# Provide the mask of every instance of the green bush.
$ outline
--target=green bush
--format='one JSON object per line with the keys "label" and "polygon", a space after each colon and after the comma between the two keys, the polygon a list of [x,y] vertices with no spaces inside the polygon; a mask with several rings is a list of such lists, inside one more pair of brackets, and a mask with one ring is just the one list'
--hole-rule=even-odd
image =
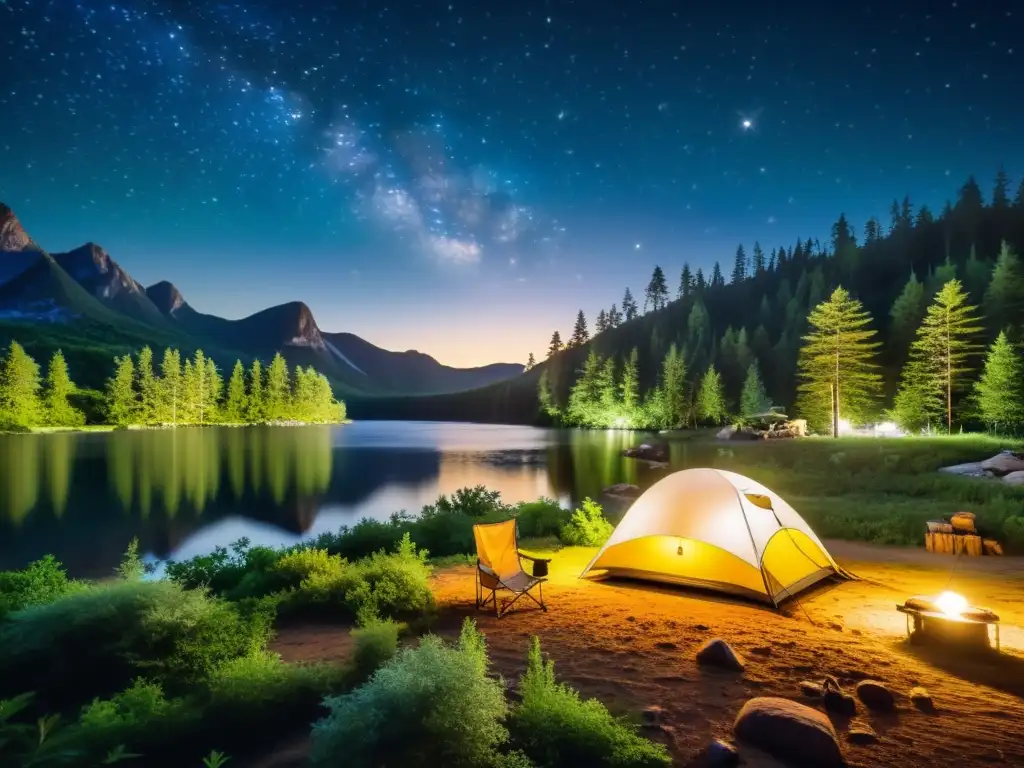
{"label": "green bush", "polygon": [[20,570],[0,572],[0,622],[10,613],[32,606],[50,603],[64,596],[86,588],[83,583],[68,579],[65,571],[60,563],[50,554]]}
{"label": "green bush", "polygon": [[639,736],[634,728],[614,718],[597,699],[582,700],[576,690],[555,681],[553,663],[543,659],[538,638],[534,637],[528,655],[527,668],[518,685],[522,700],[512,710],[509,722],[513,745],[519,748],[540,768],[559,768],[571,765],[617,768],[652,768],[671,765],[671,759],[665,747]]}
{"label": "green bush", "polygon": [[380,668],[366,684],[347,694],[326,700],[330,715],[313,726],[311,764],[317,768],[344,764],[355,767],[402,766],[406,768],[431,768],[442,765],[454,768],[492,768],[503,760],[497,749],[508,739],[502,721],[507,713],[503,682],[487,676],[487,658],[483,639],[471,620],[466,620],[457,646],[450,647],[434,636],[425,636],[418,647],[401,651],[395,658]]}
{"label": "green bush", "polygon": [[570,512],[560,506],[557,501],[547,498],[542,498],[533,502],[525,502],[517,505],[513,513],[517,520],[520,537],[535,537],[558,536],[562,528],[570,520]]}
{"label": "green bush", "polygon": [[407,533],[400,542],[394,554],[381,551],[351,564],[342,571],[340,588],[349,611],[364,625],[375,617],[395,617],[423,611],[433,606],[433,595],[428,582],[430,569],[426,562],[428,551],[422,550],[418,551]]}
{"label": "green bush", "polygon": [[372,620],[364,626],[352,630],[351,634],[354,641],[354,648],[351,662],[350,679],[353,684],[362,684],[379,668],[396,655],[399,637],[405,626],[391,620]]}
{"label": "green bush", "polygon": [[575,510],[567,523],[561,528],[560,537],[566,545],[597,547],[603,545],[611,535],[613,527],[604,517],[601,505],[586,497],[580,509]]}
{"label": "green bush", "polygon": [[197,590],[185,590],[173,582],[125,582],[89,588],[66,596],[50,604],[36,606],[11,614],[0,628],[0,695],[35,690],[46,709],[57,711],[120,690],[141,673],[170,690],[179,690],[204,679],[222,662],[264,648],[271,631],[272,613],[262,604],[236,606]]}
{"label": "green bush", "polygon": [[223,547],[216,547],[212,553],[198,556],[182,562],[168,561],[166,568],[166,577],[187,589],[207,588],[214,594],[236,599],[246,597],[257,597],[273,593],[275,585],[273,577],[268,575],[285,551],[264,547],[251,547],[248,538],[242,538],[231,545],[230,551]]}

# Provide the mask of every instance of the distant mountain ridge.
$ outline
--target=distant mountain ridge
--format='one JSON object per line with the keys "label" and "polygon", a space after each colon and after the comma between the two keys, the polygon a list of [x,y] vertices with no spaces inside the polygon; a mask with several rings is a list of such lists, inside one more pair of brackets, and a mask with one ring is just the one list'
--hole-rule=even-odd
{"label": "distant mountain ridge", "polygon": [[[225,360],[230,350],[267,360],[279,350],[292,365],[313,366],[343,390],[339,395],[426,394],[453,392],[484,386],[522,373],[523,365],[502,363],[467,370],[444,366],[428,355],[413,351],[392,353],[349,333],[323,333],[308,306],[299,300],[281,304],[234,321],[194,310],[174,284],[163,280],[145,288],[100,246],[91,242],[65,253],[48,254],[32,240],[10,207],[0,202],[0,324],[62,325],[61,338],[73,338],[75,328],[91,338],[98,336],[137,347],[141,338],[157,348],[177,343],[184,348],[220,349]],[[17,328],[0,328],[0,337],[19,338]]]}

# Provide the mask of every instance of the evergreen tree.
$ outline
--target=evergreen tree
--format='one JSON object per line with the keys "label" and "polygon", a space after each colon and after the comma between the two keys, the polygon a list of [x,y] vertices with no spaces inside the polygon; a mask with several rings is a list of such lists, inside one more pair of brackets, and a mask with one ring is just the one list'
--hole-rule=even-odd
{"label": "evergreen tree", "polygon": [[193,416],[193,420],[200,425],[207,424],[211,402],[210,380],[206,356],[201,350],[197,350],[192,363],[192,374],[191,385]]}
{"label": "evergreen tree", "polygon": [[260,359],[254,359],[250,367],[249,376],[247,402],[247,419],[249,423],[261,423],[268,420],[266,396],[264,384],[264,376]]}
{"label": "evergreen tree", "polygon": [[196,372],[193,360],[185,358],[183,366],[181,406],[179,410],[179,423],[186,424],[195,424],[198,420],[200,409],[200,402],[202,398],[202,383],[201,378]]}
{"label": "evergreen tree", "polygon": [[531,370],[536,366],[536,361],[533,353],[530,351],[525,367],[525,371]]}
{"label": "evergreen tree", "polygon": [[645,291],[645,298],[644,311],[646,311],[649,304],[654,311],[660,310],[665,307],[667,303],[669,294],[665,277],[663,272],[660,266],[655,266],[651,279]]}
{"label": "evergreen tree", "polygon": [[598,313],[595,325],[595,334],[600,334],[609,328],[606,311],[602,309]]}
{"label": "evergreen tree", "polygon": [[755,241],[752,252],[751,261],[751,270],[754,276],[760,275],[761,273],[765,272],[766,268],[765,254],[759,242]]}
{"label": "evergreen tree", "polygon": [[581,308],[578,312],[572,334],[566,348],[574,348],[583,346],[589,341],[589,334],[585,316]]}
{"label": "evergreen tree", "polygon": [[964,266],[964,287],[968,292],[973,303],[980,304],[984,301],[991,277],[991,269],[988,264],[977,257],[976,247],[972,244],[969,257]]}
{"label": "evergreen tree", "polygon": [[236,360],[227,387],[226,399],[223,408],[223,417],[230,423],[242,423],[247,421],[247,409],[244,367],[240,360]]}
{"label": "evergreen tree", "polygon": [[689,298],[693,290],[693,276],[689,265],[687,261],[683,266],[680,278],[679,289],[678,287],[677,298],[684,300]]}
{"label": "evergreen tree", "polygon": [[558,415],[558,409],[555,403],[553,391],[550,383],[548,370],[545,369],[539,378],[538,383],[538,404],[542,413],[550,417],[556,418]]}
{"label": "evergreen tree", "polygon": [[698,418],[705,422],[717,425],[722,423],[727,417],[724,392],[720,378],[714,367],[710,366],[703,376],[696,401],[696,409]]}
{"label": "evergreen tree", "polygon": [[702,294],[707,287],[706,281],[702,269],[698,268],[695,275],[695,290],[698,294]]}
{"label": "evergreen tree", "polygon": [[602,411],[610,418],[617,406],[617,389],[615,360],[612,356],[603,361],[599,373],[597,387],[599,394],[599,400]]}
{"label": "evergreen tree", "polygon": [[985,295],[985,308],[990,320],[991,327],[996,331],[1008,329],[1016,331],[1024,320],[1024,277],[1019,258],[1004,240]]}
{"label": "evergreen tree", "polygon": [[686,384],[686,371],[683,355],[673,343],[669,349],[663,361],[662,372],[662,385],[664,393],[665,419],[665,427],[677,427],[685,424],[687,415]]}
{"label": "evergreen tree", "polygon": [[871,216],[866,223],[864,229],[864,235],[865,245],[870,245],[879,241],[882,236],[882,227],[877,218]]}
{"label": "evergreen tree", "polygon": [[219,406],[221,399],[223,387],[222,377],[213,359],[208,357],[205,361],[205,373],[204,377],[205,399],[203,415],[204,423],[215,423],[220,420]]}
{"label": "evergreen tree", "polygon": [[547,357],[549,359],[559,352],[563,349],[560,333],[557,330],[553,332],[549,345]]}
{"label": "evergreen tree", "polygon": [[602,361],[592,346],[585,360],[579,377],[570,391],[566,412],[569,423],[584,426],[606,426],[604,413],[600,413],[602,386],[601,377]]}
{"label": "evergreen tree", "polygon": [[721,288],[725,286],[724,278],[718,261],[716,261],[713,266],[710,287],[715,288]]}
{"label": "evergreen tree", "polygon": [[638,315],[638,306],[627,286],[622,302],[622,310],[626,323],[632,320]]}
{"label": "evergreen tree", "polygon": [[623,321],[622,315],[614,303],[608,313],[608,324],[610,328],[618,327]]}
{"label": "evergreen tree", "polygon": [[12,340],[9,345],[7,354],[0,364],[0,425],[7,426],[28,427],[40,424],[41,419],[44,415],[39,395],[41,383],[39,366],[18,342]]}
{"label": "evergreen tree", "polygon": [[929,299],[933,298],[938,291],[951,280],[957,279],[957,267],[947,255],[943,263],[934,268],[927,282],[926,289],[926,293]]}
{"label": "evergreen tree", "polygon": [[58,350],[53,354],[48,367],[43,403],[44,421],[47,425],[72,427],[84,425],[85,417],[83,413],[71,405],[68,398],[77,390],[70,377],[67,364],[62,351]]}
{"label": "evergreen tree", "polygon": [[159,384],[154,374],[152,349],[145,345],[139,352],[135,370],[136,376],[136,386],[138,394],[138,404],[136,421],[141,424],[152,424],[156,422],[159,408]]}
{"label": "evergreen tree", "polygon": [[974,386],[974,398],[980,418],[996,432],[1015,431],[1024,423],[1024,371],[1019,350],[1009,341],[1005,332],[1001,331],[989,349],[981,376]]}
{"label": "evergreen tree", "polygon": [[127,426],[133,423],[136,416],[138,404],[134,386],[135,378],[135,368],[130,353],[115,359],[116,365],[114,375],[107,381],[105,402],[108,423],[117,426]]}
{"label": "evergreen tree", "polygon": [[267,369],[267,379],[265,396],[267,419],[273,421],[283,420],[287,418],[290,406],[289,399],[290,390],[288,365],[279,351],[275,355]]}
{"label": "evergreen tree", "polygon": [[640,396],[638,362],[638,349],[634,347],[623,368],[620,386],[622,405],[629,418],[633,418],[640,403]]}
{"label": "evergreen tree", "polygon": [[890,312],[891,321],[889,342],[898,355],[898,359],[904,359],[920,322],[924,315],[926,308],[924,286],[918,279],[912,270],[910,276],[900,295],[894,302]]}
{"label": "evergreen tree", "polygon": [[772,403],[767,394],[761,378],[759,369],[756,361],[752,361],[748,367],[742,390],[740,401],[740,410],[742,418],[749,418],[756,415],[768,412],[772,407]]}
{"label": "evergreen tree", "polygon": [[181,406],[183,395],[183,385],[180,352],[169,348],[165,349],[161,365],[161,373],[159,384],[158,412],[155,417],[157,422],[176,426],[181,420]]}
{"label": "evergreen tree", "polygon": [[731,279],[731,284],[738,284],[746,278],[747,274],[747,259],[743,245],[741,244],[737,247]]}
{"label": "evergreen tree", "polygon": [[[981,330],[980,322],[975,315],[976,308],[967,304],[967,297],[958,280],[950,280],[938,293],[929,307],[911,348],[911,364],[904,372],[902,387],[921,387],[924,397],[941,405],[948,432],[952,433],[953,396],[962,386],[973,369],[969,361],[979,348],[974,339]],[[929,411],[938,409],[933,406]]]}
{"label": "evergreen tree", "polygon": [[998,170],[993,191],[992,200],[992,207],[998,210],[1005,210],[1010,207],[1009,192],[1009,178],[1004,168],[1001,165]]}
{"label": "evergreen tree", "polygon": [[838,438],[840,417],[858,420],[870,415],[882,381],[873,358],[879,343],[874,340],[875,330],[868,328],[870,317],[859,301],[851,297],[845,289],[838,287],[828,300],[815,306],[808,317],[810,332],[806,335],[798,359],[800,402],[800,413],[814,426],[828,425],[832,435]]}

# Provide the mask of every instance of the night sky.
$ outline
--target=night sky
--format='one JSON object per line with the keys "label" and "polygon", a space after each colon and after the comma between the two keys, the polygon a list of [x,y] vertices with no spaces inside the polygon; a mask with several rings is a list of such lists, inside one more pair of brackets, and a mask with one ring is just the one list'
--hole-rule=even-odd
{"label": "night sky", "polygon": [[824,240],[841,210],[860,232],[868,215],[887,221],[890,200],[905,195],[936,210],[974,172],[986,193],[1001,162],[1015,181],[1024,169],[1024,22],[1024,8],[1013,2],[699,3],[590,0],[552,2],[475,0],[440,2],[262,0],[211,2],[0,0],[0,193],[39,244],[54,252],[95,240],[143,284],[169,278],[198,310],[235,318],[283,301],[304,299],[326,331],[352,331],[388,349],[418,348],[453,366],[524,360],[531,350],[541,357],[552,329],[568,334],[578,307],[589,316],[619,300],[626,284],[639,296],[655,262],[664,266],[673,292],[683,260],[706,269],[719,258],[728,272],[737,243],[759,239],[766,250],[810,235]]}

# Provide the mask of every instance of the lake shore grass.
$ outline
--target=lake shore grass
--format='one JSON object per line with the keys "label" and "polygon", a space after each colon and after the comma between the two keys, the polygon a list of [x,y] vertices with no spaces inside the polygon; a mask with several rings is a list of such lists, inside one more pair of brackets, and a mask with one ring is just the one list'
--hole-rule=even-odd
{"label": "lake shore grass", "polygon": [[341,426],[351,424],[352,420],[346,419],[337,422],[274,421],[270,422],[223,422],[199,425],[195,424],[130,424],[126,425],[92,424],[76,426],[34,426],[16,430],[0,430],[0,435],[35,434],[104,433],[116,431],[156,431],[176,429],[215,428],[238,428],[262,426],[287,427],[326,426]]}

